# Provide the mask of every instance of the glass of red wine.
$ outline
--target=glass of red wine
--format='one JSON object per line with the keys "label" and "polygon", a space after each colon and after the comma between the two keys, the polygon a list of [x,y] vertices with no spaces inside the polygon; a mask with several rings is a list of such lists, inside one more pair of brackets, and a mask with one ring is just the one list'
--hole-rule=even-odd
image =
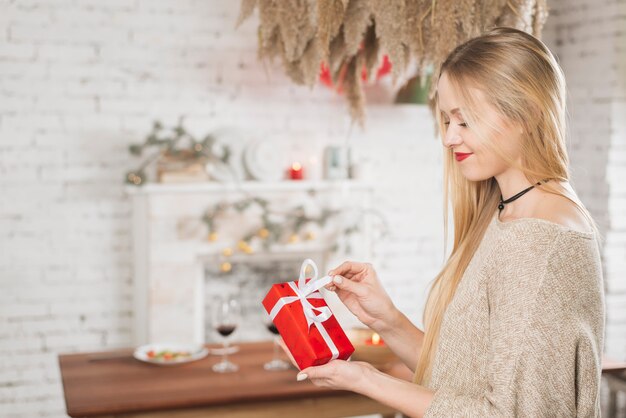
{"label": "glass of red wine", "polygon": [[291,365],[280,358],[279,355],[280,350],[279,343],[279,333],[275,325],[272,321],[270,317],[266,313],[265,318],[265,324],[267,328],[274,336],[273,341],[273,359],[270,361],[264,364],[264,369],[269,371],[284,370],[288,369]]}
{"label": "glass of red wine", "polygon": [[212,367],[213,371],[220,373],[234,372],[238,370],[238,366],[228,360],[229,337],[233,334],[240,321],[240,305],[234,297],[215,298],[213,310],[213,325],[215,329],[223,338],[222,358],[220,362],[216,364]]}

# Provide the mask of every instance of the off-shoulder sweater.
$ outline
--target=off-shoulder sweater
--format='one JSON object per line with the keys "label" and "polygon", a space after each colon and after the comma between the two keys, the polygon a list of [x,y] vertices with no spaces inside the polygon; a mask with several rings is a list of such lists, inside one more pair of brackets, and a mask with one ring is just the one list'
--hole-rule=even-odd
{"label": "off-shoulder sweater", "polygon": [[601,262],[595,234],[573,230],[545,220],[529,218],[506,222],[500,221],[496,213],[471,261],[443,318],[430,381],[425,385],[436,392],[424,417],[600,417],[599,394],[605,311]]}

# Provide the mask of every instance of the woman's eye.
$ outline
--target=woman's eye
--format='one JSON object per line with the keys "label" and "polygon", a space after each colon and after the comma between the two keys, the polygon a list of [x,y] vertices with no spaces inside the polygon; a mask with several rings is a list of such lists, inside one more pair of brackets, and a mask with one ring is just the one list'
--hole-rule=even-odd
{"label": "woman's eye", "polygon": [[[467,123],[460,123],[459,126],[463,127],[467,127]],[[450,123],[449,121],[447,121],[443,123],[447,126],[451,124]]]}

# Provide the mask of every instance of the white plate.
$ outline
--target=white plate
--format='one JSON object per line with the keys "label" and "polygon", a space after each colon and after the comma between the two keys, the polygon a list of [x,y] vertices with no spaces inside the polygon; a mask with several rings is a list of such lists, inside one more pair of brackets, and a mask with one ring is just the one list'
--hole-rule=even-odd
{"label": "white plate", "polygon": [[[137,348],[133,353],[133,357],[138,360],[149,363],[154,364],[167,366],[187,363],[201,359],[208,355],[208,349],[202,346],[186,344],[148,344]],[[151,358],[148,353],[152,351],[157,354],[163,351],[180,352],[188,352],[190,355],[168,360],[160,358]]]}
{"label": "white plate", "polygon": [[288,167],[287,154],[285,148],[285,144],[272,140],[258,140],[248,143],[245,149],[243,158],[246,170],[253,179],[263,181],[278,181],[284,179],[286,171]]}

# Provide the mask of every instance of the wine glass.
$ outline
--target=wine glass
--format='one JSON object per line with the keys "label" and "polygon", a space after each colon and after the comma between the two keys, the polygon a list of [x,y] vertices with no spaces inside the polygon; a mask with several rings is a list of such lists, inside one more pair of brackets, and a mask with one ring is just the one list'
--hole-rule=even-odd
{"label": "wine glass", "polygon": [[279,342],[279,333],[275,325],[272,321],[269,315],[265,314],[265,324],[267,328],[274,336],[273,341],[273,359],[270,361],[264,364],[264,369],[269,371],[284,370],[288,369],[290,366],[288,363],[279,358],[279,349],[280,351]]}
{"label": "wine glass", "polygon": [[216,298],[213,308],[213,325],[216,330],[223,338],[222,357],[221,361],[213,366],[212,370],[219,373],[234,372],[238,370],[238,366],[228,360],[229,338],[237,327],[240,321],[240,307],[238,302],[234,297]]}

